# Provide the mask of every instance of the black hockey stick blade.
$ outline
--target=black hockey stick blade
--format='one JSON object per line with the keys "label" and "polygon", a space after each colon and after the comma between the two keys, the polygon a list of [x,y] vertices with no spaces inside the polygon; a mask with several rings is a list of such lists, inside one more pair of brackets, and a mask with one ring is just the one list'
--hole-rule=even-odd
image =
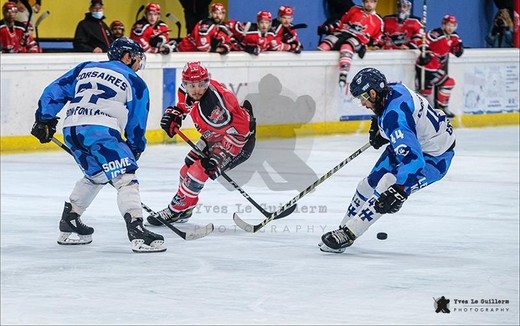
{"label": "black hockey stick blade", "polygon": [[299,29],[306,28],[309,26],[305,23],[297,23],[299,24],[295,24],[291,26],[291,29]]}
{"label": "black hockey stick blade", "polygon": [[284,211],[289,209],[295,205],[297,201],[312,191],[320,184],[326,180],[349,162],[359,155],[371,146],[369,142],[368,142],[360,148],[321,177],[303,191],[296,196],[270,216],[265,219],[260,223],[255,225],[254,224],[250,224],[241,219],[237,213],[234,213],[233,218],[234,222],[242,229],[247,232],[255,233],[262,228],[268,223],[280,216]]}
{"label": "black hockey stick blade", "polygon": [[180,39],[181,29],[182,27],[180,22],[178,18],[174,15],[170,13],[168,13],[167,12],[166,17],[176,25],[178,29],[177,37],[178,41]]}
{"label": "black hockey stick blade", "polygon": [[[160,222],[169,228],[175,233],[185,240],[193,240],[201,238],[206,236],[211,233],[214,229],[214,224],[210,223],[204,227],[198,227],[192,232],[187,233],[175,227],[171,224],[167,222],[159,216],[154,217]],[[52,141],[57,145],[67,152],[68,154],[73,155],[72,151],[63,143],[54,137],[52,137]],[[150,214],[156,213],[148,206],[141,202],[141,207],[145,210]],[[112,186],[114,184],[110,183]]]}
{"label": "black hockey stick blade", "polygon": [[146,5],[141,5],[138,9],[136,13],[135,20],[136,21],[138,21],[141,13],[144,10],[145,6]]}
{"label": "black hockey stick blade", "polygon": [[[179,236],[185,240],[194,240],[202,238],[208,235],[214,231],[214,224],[210,223],[203,227],[198,226],[194,228],[193,232],[186,232],[179,229],[167,222],[159,216],[154,216],[158,221],[170,229]],[[146,205],[142,204],[142,207],[150,213],[154,213],[152,210],[148,211]]]}

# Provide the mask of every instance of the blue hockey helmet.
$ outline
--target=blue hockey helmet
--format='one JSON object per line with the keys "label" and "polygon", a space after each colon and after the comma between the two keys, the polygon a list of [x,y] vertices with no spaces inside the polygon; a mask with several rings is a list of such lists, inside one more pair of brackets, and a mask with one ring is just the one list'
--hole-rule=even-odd
{"label": "blue hockey helmet", "polygon": [[145,57],[143,48],[135,41],[129,38],[125,37],[120,37],[113,42],[110,46],[109,51],[108,49],[107,55],[110,61],[121,60],[124,54],[125,53],[129,53],[132,60],[133,61],[139,58],[144,62]]}
{"label": "blue hockey helmet", "polygon": [[367,93],[372,89],[376,91],[377,94],[380,94],[384,91],[388,89],[387,81],[385,76],[378,70],[374,68],[364,68],[357,73],[353,78],[350,84],[350,91],[352,95],[357,98],[361,96],[362,94]]}

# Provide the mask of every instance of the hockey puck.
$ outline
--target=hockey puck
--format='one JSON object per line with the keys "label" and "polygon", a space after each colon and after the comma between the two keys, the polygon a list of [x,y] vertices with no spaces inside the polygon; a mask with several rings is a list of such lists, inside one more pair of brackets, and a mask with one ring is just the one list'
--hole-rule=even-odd
{"label": "hockey puck", "polygon": [[380,232],[378,233],[377,234],[377,239],[382,240],[383,240],[387,239],[388,235],[386,234],[388,233]]}

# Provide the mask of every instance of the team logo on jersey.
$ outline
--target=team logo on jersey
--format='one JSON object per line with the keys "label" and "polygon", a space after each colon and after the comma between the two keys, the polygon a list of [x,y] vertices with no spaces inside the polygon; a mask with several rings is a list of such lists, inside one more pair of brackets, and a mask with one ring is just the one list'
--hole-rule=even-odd
{"label": "team logo on jersey", "polygon": [[397,146],[394,151],[396,155],[405,156],[409,154],[410,150],[408,146],[404,144],[400,144],[402,145]]}
{"label": "team logo on jersey", "polygon": [[227,117],[226,110],[225,110],[221,108],[217,105],[212,111],[208,118],[210,119],[212,123],[217,124],[221,123],[226,120],[226,115]]}

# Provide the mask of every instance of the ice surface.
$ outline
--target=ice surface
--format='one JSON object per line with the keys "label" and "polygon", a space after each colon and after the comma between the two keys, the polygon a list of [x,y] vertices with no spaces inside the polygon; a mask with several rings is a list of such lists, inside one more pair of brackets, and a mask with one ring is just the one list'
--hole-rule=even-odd
{"label": "ice surface", "polygon": [[[164,235],[168,250],[164,253],[132,254],[123,220],[117,208],[115,190],[109,186],[104,188],[82,218],[85,223],[95,228],[92,244],[84,246],[61,246],[57,244],[58,224],[64,202],[81,173],[70,156],[63,151],[1,156],[1,324],[8,324],[385,324],[490,324],[513,325],[519,322],[519,129],[515,126],[485,129],[457,129],[456,155],[449,173],[443,180],[414,194],[397,214],[384,216],[343,254],[320,253],[317,245],[322,234],[337,227],[359,180],[368,173],[380,152],[370,148],[299,201],[299,211],[284,219],[271,222],[260,232],[251,234],[238,229],[233,222],[232,213],[239,210],[242,219],[257,224],[264,218],[238,191],[231,191],[224,181],[208,181],[201,195],[201,206],[189,223],[177,227],[186,229],[213,222],[216,228],[214,233],[203,239],[186,242],[164,227],[152,229]],[[252,159],[230,173],[258,203],[266,204],[272,212],[367,142],[367,135],[344,135],[340,136],[259,142]],[[179,168],[189,148],[185,145],[158,145],[149,147],[140,160],[139,178],[143,203],[157,210],[164,208],[176,190]],[[434,300],[443,296],[450,301],[451,314],[434,312]],[[388,240],[377,240],[376,233],[388,232]],[[488,299],[509,300],[505,303],[495,301],[481,302]]]}

